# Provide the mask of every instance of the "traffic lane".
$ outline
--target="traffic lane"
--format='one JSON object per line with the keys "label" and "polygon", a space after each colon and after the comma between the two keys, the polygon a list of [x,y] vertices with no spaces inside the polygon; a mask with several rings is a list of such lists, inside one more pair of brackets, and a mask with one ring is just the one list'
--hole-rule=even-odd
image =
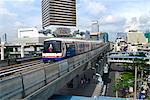
{"label": "traffic lane", "polygon": [[111,82],[107,84],[107,88],[106,95],[107,96],[115,97],[114,87],[115,83],[115,72],[110,72],[109,75],[109,79],[110,79],[112,80],[108,80]]}

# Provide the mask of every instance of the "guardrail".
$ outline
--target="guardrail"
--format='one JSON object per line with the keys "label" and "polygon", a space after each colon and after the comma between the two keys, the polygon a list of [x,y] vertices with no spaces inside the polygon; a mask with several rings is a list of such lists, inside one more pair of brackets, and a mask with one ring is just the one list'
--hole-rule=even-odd
{"label": "guardrail", "polygon": [[136,58],[141,59],[145,59],[147,62],[147,64],[150,64],[150,57],[142,57],[128,56],[108,56],[107,59],[108,57],[108,62],[112,62],[116,63],[114,62],[119,63],[133,63],[134,59],[138,59]]}
{"label": "guardrail", "polygon": [[66,73],[71,71],[75,68],[81,65],[83,65],[85,64],[106,50],[109,50],[107,49],[109,45],[110,44],[106,44],[106,45],[98,49],[88,52],[84,54],[79,55],[68,59],[62,60],[64,61],[57,62],[53,64],[48,65],[44,65],[44,64],[39,68],[29,71],[25,73],[21,73],[3,80],[0,80],[0,90],[1,88],[0,95],[0,99],[10,99],[14,98],[16,99],[23,98],[36,91],[47,84],[62,76]]}

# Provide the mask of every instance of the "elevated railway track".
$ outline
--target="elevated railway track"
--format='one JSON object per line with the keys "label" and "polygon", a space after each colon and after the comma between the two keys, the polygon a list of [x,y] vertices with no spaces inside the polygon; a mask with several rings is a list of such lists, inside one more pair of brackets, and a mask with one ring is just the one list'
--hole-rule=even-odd
{"label": "elevated railway track", "polygon": [[50,96],[57,90],[61,88],[61,87],[72,79],[79,74],[95,65],[96,62],[95,62],[99,57],[104,55],[109,49],[109,44],[107,44],[102,47],[97,49],[83,54],[54,63],[51,64],[47,63],[46,64],[42,63],[39,61],[31,63],[26,64],[28,65],[23,65],[19,68],[16,69],[15,67],[8,69],[10,68],[5,69],[5,72],[4,70],[0,70],[1,77],[0,84],[0,88],[4,91],[0,91],[0,99],[19,99],[23,98],[27,100],[31,99],[35,100],[39,98],[44,99],[42,100],[47,100],[49,96]]}
{"label": "elevated railway track", "polygon": [[33,61],[26,63],[18,64],[11,66],[9,66],[5,68],[5,67],[2,69],[0,69],[0,79],[2,80],[4,78],[11,77],[9,76],[14,75],[22,73],[35,69],[48,65],[49,65],[49,63],[45,64],[41,61],[39,60],[35,60],[37,61]]}

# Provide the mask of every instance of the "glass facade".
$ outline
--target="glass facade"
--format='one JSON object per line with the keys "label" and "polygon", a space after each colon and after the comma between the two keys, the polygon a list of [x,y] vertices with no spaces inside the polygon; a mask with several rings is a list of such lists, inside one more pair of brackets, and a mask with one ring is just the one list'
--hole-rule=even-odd
{"label": "glass facade", "polygon": [[145,36],[148,40],[148,43],[150,43],[150,32],[146,33],[145,32]]}
{"label": "glass facade", "polygon": [[94,21],[93,23],[92,21],[92,27],[91,31],[92,33],[97,32],[99,32],[99,26],[98,21]]}

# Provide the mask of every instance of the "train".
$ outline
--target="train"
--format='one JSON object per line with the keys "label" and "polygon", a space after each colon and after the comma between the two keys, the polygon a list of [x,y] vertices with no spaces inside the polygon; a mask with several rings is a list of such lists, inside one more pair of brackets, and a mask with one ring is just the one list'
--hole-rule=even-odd
{"label": "train", "polygon": [[65,59],[68,58],[88,52],[92,50],[100,47],[104,45],[104,43],[100,41],[85,40],[81,39],[67,38],[50,38],[45,40],[44,41],[44,49],[42,53],[42,58],[43,62],[56,61],[60,61]]}

